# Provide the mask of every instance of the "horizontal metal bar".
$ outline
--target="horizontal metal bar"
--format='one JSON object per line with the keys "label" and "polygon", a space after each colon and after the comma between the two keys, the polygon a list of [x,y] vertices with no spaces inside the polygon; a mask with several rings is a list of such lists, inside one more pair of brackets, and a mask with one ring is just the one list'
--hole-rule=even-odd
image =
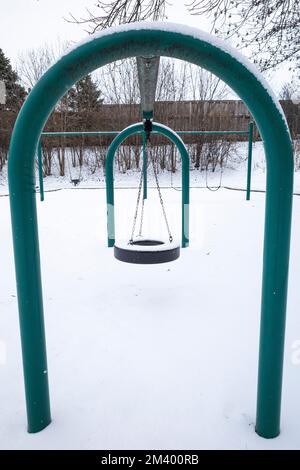
{"label": "horizontal metal bar", "polygon": [[81,131],[83,132],[77,131],[70,131],[66,132],[42,132],[41,135],[44,136],[74,136],[79,135],[77,136],[84,135],[115,135],[119,134],[120,131]]}
{"label": "horizontal metal bar", "polygon": [[[66,136],[97,135],[101,136],[108,135],[118,135],[121,131],[90,131],[76,132],[70,131],[72,132],[42,132],[41,136],[49,136],[47,137],[56,136]],[[248,135],[248,130],[246,131],[174,131],[179,135]],[[157,132],[153,130],[152,134],[157,134]],[[141,134],[140,130],[137,134]]]}
{"label": "horizontal metal bar", "polygon": [[181,135],[185,134],[190,135],[214,135],[212,134],[219,135],[228,135],[232,134],[243,135],[248,135],[248,130],[246,131],[174,131],[178,134]]}

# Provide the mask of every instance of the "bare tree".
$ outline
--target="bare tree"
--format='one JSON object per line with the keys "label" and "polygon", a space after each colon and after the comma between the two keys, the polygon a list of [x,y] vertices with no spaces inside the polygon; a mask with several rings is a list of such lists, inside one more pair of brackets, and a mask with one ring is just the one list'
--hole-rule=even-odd
{"label": "bare tree", "polygon": [[46,45],[37,49],[31,49],[24,52],[19,55],[17,62],[17,68],[19,76],[20,76],[25,87],[31,89],[37,82],[49,67],[55,60],[55,56],[52,48]]}
{"label": "bare tree", "polygon": [[137,103],[139,100],[139,92],[137,70],[135,58],[131,58],[111,63],[103,67],[97,72],[96,77],[97,82],[100,86],[106,103],[131,104]]}
{"label": "bare tree", "polygon": [[17,70],[22,82],[24,86],[30,89],[34,86],[41,77],[47,70],[57,59],[68,46],[68,42],[62,42],[58,40],[55,44],[45,44],[38,48],[31,48],[19,54],[17,61]]}
{"label": "bare tree", "polygon": [[87,25],[89,33],[93,33],[98,30],[104,29],[112,26],[118,24],[128,23],[136,21],[142,21],[147,19],[158,20],[165,18],[165,9],[167,2],[166,0],[104,0],[98,0],[96,6],[101,12],[103,14],[96,15],[87,8],[87,18],[75,18],[72,14],[67,21],[74,22],[78,24],[82,24]]}
{"label": "bare tree", "polygon": [[295,96],[298,97],[299,83],[297,87],[297,82],[293,81],[285,83],[282,87],[279,95],[280,99],[284,100],[286,101],[285,106],[290,116],[294,116],[294,119],[290,119],[289,127],[293,141],[295,161],[295,169],[299,171],[300,165],[300,144],[299,121],[298,114],[299,100],[294,98]]}
{"label": "bare tree", "polygon": [[156,101],[181,101],[187,99],[189,89],[188,78],[188,63],[182,61],[162,58],[160,65],[160,70],[157,87],[156,96]]}
{"label": "bare tree", "polygon": [[279,94],[279,98],[282,100],[292,100],[294,95],[298,88],[295,83],[291,82],[287,82],[285,83],[284,83],[281,89]]}
{"label": "bare tree", "polygon": [[291,61],[299,62],[300,58],[300,4],[299,0],[246,0],[242,1],[222,0],[191,0],[188,7],[192,14],[209,14],[212,18],[213,26],[213,30],[216,34],[220,34],[226,38],[237,38],[237,47],[250,47],[252,53],[252,57],[262,70],[270,69],[284,62]]}
{"label": "bare tree", "polygon": [[[254,60],[262,70],[270,69],[284,62],[290,61],[299,64],[300,60],[300,0],[187,0],[185,6],[192,15],[208,15],[212,20],[212,31],[218,35],[236,40],[237,47],[249,47]],[[133,21],[165,19],[166,15],[166,6],[172,2],[165,0],[117,0],[111,1],[97,1],[97,7],[101,12],[100,16],[88,10],[88,18],[77,19],[72,16],[71,21],[88,25],[90,33],[116,24],[129,23]]]}
{"label": "bare tree", "polygon": [[[63,132],[68,131],[69,119],[71,113],[73,116],[73,125],[75,124],[78,130],[86,130],[91,119],[91,115],[92,111],[96,111],[96,102],[99,98],[101,93],[96,86],[89,75],[74,85],[63,97],[57,104],[55,108],[56,120],[56,130]],[[46,71],[57,59],[68,46],[68,42],[62,42],[58,41],[54,45],[48,44],[36,49],[30,49],[19,55],[18,62],[18,71],[22,82],[31,89]],[[66,171],[66,160],[68,156],[66,152],[66,136],[60,136],[57,140],[55,149],[52,138],[43,138],[43,169],[44,175],[50,175],[52,171],[52,162],[56,155],[58,165],[60,176],[64,176]],[[76,166],[77,160],[81,166],[83,162],[83,156],[84,136],[79,146],[71,148],[72,165]]]}

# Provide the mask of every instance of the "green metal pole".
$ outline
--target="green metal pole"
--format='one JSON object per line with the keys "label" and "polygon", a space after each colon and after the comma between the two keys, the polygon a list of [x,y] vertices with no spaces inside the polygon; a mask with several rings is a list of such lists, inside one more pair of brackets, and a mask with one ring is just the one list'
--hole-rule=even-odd
{"label": "green metal pole", "polygon": [[[117,136],[121,131],[64,131],[66,132],[60,131],[56,132],[42,132],[41,135],[50,137],[53,136],[77,136],[84,135],[89,136],[108,135]],[[233,130],[223,131],[199,131],[174,131],[179,135],[248,135],[248,131],[237,131]],[[144,113],[142,118],[152,119],[154,113]],[[140,131],[136,134],[140,134],[144,131]],[[152,134],[157,134],[154,130]]]}
{"label": "green metal pole", "polygon": [[111,135],[113,136],[117,135],[120,131],[64,131],[58,131],[56,132],[42,132],[41,135],[50,137],[53,136],[92,136]]}
{"label": "green metal pole", "polygon": [[32,145],[32,157],[29,168],[26,161],[17,163],[13,156],[19,155],[23,156],[25,152],[23,142],[27,142],[28,135],[25,130],[22,138],[23,129],[21,117],[16,122],[14,132],[21,137],[13,141],[11,145],[11,152],[12,158],[9,164],[9,184],[14,247],[15,264],[18,299],[20,328],[26,401],[28,426],[28,433],[38,432],[47,426],[51,421],[48,379],[48,374],[42,293],[36,205],[34,159],[36,144]]}
{"label": "green metal pole", "polygon": [[42,164],[43,166],[42,159],[42,148],[41,141],[39,141],[38,148],[38,167],[39,179],[40,197],[40,201],[44,201],[44,192],[43,175],[43,171]]}
{"label": "green metal pole", "polygon": [[251,186],[251,178],[252,162],[252,158],[253,138],[253,122],[251,121],[249,122],[248,133],[249,137],[248,138],[248,156],[247,175],[247,185],[246,196],[246,200],[250,200]]}
{"label": "green metal pole", "polygon": [[[129,126],[122,131],[112,142],[108,150],[106,158],[106,186],[107,208],[107,221],[108,243],[108,247],[112,247],[115,242],[115,227],[114,202],[113,162],[115,154],[118,148],[126,138],[139,132],[143,131],[144,127],[143,123],[138,123]],[[152,126],[153,131],[161,134],[170,139],[177,147],[180,153],[182,160],[182,244],[183,249],[189,245],[189,162],[189,156],[184,143],[180,137],[171,129],[158,123],[153,123]]]}
{"label": "green metal pole", "polygon": [[47,365],[46,357],[36,205],[35,182],[35,154],[41,133],[58,100],[79,80],[96,69],[109,63],[129,57],[161,55],[191,62],[210,71],[221,79],[237,93],[247,106],[255,121],[264,144],[267,166],[267,178],[261,318],[256,427],[256,432],[266,438],[276,437],[280,431],[280,412],[289,260],[294,164],[291,138],[285,117],[278,101],[266,87],[259,75],[238,51],[231,53],[226,43],[192,28],[157,22],[142,22],[138,24],[121,25],[82,43],[63,56],[45,74],[33,88],[26,100],[16,120],[10,144],[8,170],[12,227],[23,359],[23,364],[29,432],[36,432],[49,424],[50,419]]}
{"label": "green metal pole", "polygon": [[[113,247],[115,242],[115,223],[114,200],[114,186],[113,165],[113,161],[115,153],[117,147],[112,147],[115,140],[118,136],[114,140],[109,147],[106,159],[105,167],[106,189],[107,214],[107,239],[108,247]],[[110,162],[110,154],[112,157]]]}
{"label": "green metal pole", "polygon": [[146,200],[147,198],[147,166],[148,162],[147,155],[147,149],[146,144],[147,144],[145,131],[142,134],[142,138],[143,158],[143,199]]}

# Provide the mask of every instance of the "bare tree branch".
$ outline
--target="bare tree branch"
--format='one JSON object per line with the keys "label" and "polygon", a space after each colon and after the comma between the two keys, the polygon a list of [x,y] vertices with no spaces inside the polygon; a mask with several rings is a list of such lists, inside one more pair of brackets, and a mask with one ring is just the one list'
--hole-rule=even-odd
{"label": "bare tree branch", "polygon": [[[206,15],[212,19],[212,31],[216,34],[228,39],[231,38],[239,48],[249,48],[252,58],[262,70],[271,69],[284,62],[291,62],[297,65],[300,61],[300,0],[185,0],[185,6],[192,15]],[[87,9],[87,17],[77,19],[70,15],[69,21],[87,25],[89,33],[118,24],[147,20],[162,20],[166,18],[166,9],[169,4],[167,0],[98,0],[96,5],[99,15]]]}
{"label": "bare tree branch", "polygon": [[86,8],[87,16],[86,18],[76,18],[71,14],[67,21],[79,24],[84,24],[88,25],[88,32],[91,34],[98,30],[104,29],[115,25],[150,19],[154,21],[158,20],[165,19],[165,7],[169,3],[165,0],[98,0],[96,6],[101,11],[101,15],[96,15]]}
{"label": "bare tree branch", "polygon": [[300,63],[300,0],[246,0],[242,1],[230,0],[189,0],[186,5],[191,14],[198,15],[205,14],[212,18],[212,31],[226,38],[235,38],[237,47],[250,48],[254,60],[262,70],[271,69],[284,62]]}

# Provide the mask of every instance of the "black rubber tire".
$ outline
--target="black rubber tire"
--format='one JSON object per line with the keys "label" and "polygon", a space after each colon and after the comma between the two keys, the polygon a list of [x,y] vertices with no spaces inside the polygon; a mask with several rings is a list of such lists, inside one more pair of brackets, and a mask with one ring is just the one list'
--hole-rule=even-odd
{"label": "black rubber tire", "polygon": [[124,262],[134,264],[157,264],[169,262],[173,261],[179,258],[180,254],[180,246],[176,244],[173,248],[170,244],[166,244],[166,249],[155,251],[147,249],[147,246],[164,245],[164,242],[155,240],[143,240],[143,242],[137,242],[133,244],[146,247],[142,250],[133,250],[131,246],[127,248],[114,245],[114,255],[117,260]]}

